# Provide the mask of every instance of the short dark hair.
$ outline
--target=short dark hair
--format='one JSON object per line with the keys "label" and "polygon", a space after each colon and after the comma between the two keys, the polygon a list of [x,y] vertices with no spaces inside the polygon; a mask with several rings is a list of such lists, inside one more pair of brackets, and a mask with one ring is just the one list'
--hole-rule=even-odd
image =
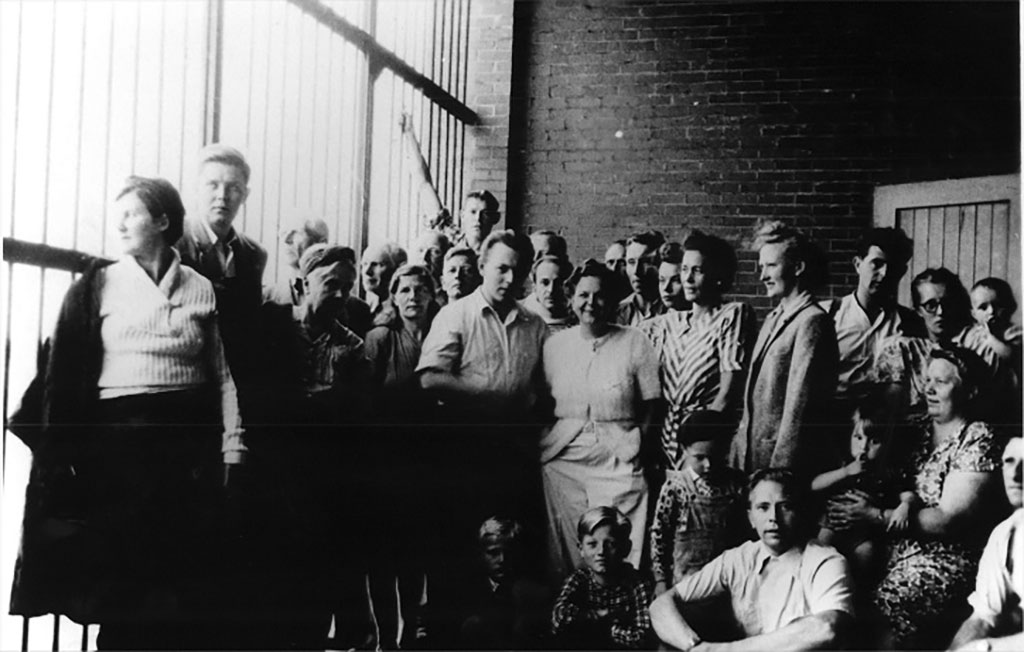
{"label": "short dark hair", "polygon": [[681,265],[684,250],[681,244],[677,242],[666,242],[658,248],[658,256],[661,263],[666,263],[676,265]]}
{"label": "short dark hair", "polygon": [[640,244],[652,251],[657,252],[666,241],[664,236],[661,232],[654,230],[648,230],[632,233],[626,241],[627,248],[631,244]]}
{"label": "short dark hair", "polygon": [[723,293],[728,291],[733,285],[738,264],[734,248],[722,238],[699,231],[693,231],[683,244],[684,251],[697,251],[705,258],[704,263],[713,280],[717,282],[719,292]]}
{"label": "short dark hair", "polygon": [[183,233],[185,210],[179,193],[169,181],[161,178],[148,178],[134,175],[128,177],[115,199],[119,199],[133,192],[145,206],[153,219],[168,218],[168,227],[162,233],[164,241],[167,245],[174,245],[181,237]]}
{"label": "short dark hair", "polygon": [[569,280],[570,286],[574,288],[582,278],[589,277],[598,278],[601,282],[601,286],[603,290],[610,291],[615,281],[615,274],[603,264],[591,258],[587,258],[573,270]]}
{"label": "short dark hair", "polygon": [[728,415],[722,412],[713,410],[695,410],[681,424],[678,435],[678,442],[683,446],[689,446],[695,443],[711,441],[718,443],[723,443],[728,440],[735,429],[736,424]]}
{"label": "short dark hair", "polygon": [[747,490],[748,499],[758,485],[764,482],[773,482],[780,485],[797,510],[802,510],[807,504],[808,492],[809,488],[806,482],[799,478],[793,471],[783,468],[766,468],[754,472],[750,478]]}
{"label": "short dark hair", "polygon": [[481,189],[479,190],[472,191],[466,194],[466,199],[477,199],[483,202],[485,206],[484,210],[491,213],[497,214],[499,210],[500,206],[499,202],[495,196],[488,190]]}
{"label": "short dark hair", "polygon": [[875,246],[882,250],[891,262],[905,268],[913,255],[913,242],[902,229],[891,227],[875,227],[864,232],[858,241],[856,248],[856,256],[863,258],[867,256],[871,247]]}
{"label": "short dark hair", "polygon": [[1006,306],[1009,316],[1016,312],[1018,305],[1012,289],[1008,282],[1000,278],[994,277],[987,277],[976,282],[972,287],[972,291],[978,287],[986,288],[994,292],[999,300]]}

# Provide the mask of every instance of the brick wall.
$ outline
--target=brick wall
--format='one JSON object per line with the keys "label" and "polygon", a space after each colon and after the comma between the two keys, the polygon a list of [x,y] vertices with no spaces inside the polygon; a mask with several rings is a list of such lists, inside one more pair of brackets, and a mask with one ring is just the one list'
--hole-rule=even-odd
{"label": "brick wall", "polygon": [[[509,221],[528,229],[555,227],[568,237],[573,257],[600,256],[606,243],[641,227],[654,227],[677,239],[693,226],[717,233],[742,246],[759,218],[778,218],[805,228],[832,253],[833,284],[823,295],[846,293],[854,283],[849,263],[854,239],[871,220],[874,185],[1006,173],[1019,170],[1018,9],[1016,3],[888,3],[589,2],[550,0],[516,4]],[[755,254],[741,251],[741,273],[735,292],[763,309],[766,304],[755,271]]]}
{"label": "brick wall", "polygon": [[[464,187],[469,191],[483,189],[489,190],[500,200],[504,212],[507,196],[510,93],[512,74],[513,0],[474,0],[470,4],[470,35],[468,65],[467,104],[480,116],[482,124],[467,130],[467,140]],[[454,210],[461,209],[461,202]]]}

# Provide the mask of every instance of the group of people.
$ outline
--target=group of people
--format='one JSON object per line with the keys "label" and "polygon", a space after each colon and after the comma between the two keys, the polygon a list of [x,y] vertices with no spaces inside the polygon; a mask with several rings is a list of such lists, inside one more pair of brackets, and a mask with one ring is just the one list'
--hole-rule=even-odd
{"label": "group of people", "polygon": [[819,302],[830,261],[804,233],[779,221],[760,225],[753,239],[761,281],[775,306],[759,328],[750,305],[727,299],[739,266],[731,243],[695,230],[681,243],[650,230],[610,244],[602,259],[571,263],[565,239],[556,232],[496,230],[499,202],[486,190],[465,197],[460,229],[425,230],[408,251],[394,243],[375,243],[362,252],[332,242],[324,220],[307,215],[281,233],[289,273],[265,285],[266,249],[231,226],[249,192],[250,166],[234,148],[212,144],[200,153],[198,216],[188,218],[176,188],[164,180],[130,176],[113,205],[123,257],[91,264],[69,291],[31,387],[8,425],[34,452],[11,613],[57,613],[101,626],[98,644],[104,649],[257,648],[323,649],[329,635],[343,648],[589,649],[652,648],[812,649],[839,644],[884,649],[1017,645],[997,637],[1020,630],[1021,556],[1021,336],[1013,291],[1001,278],[981,279],[968,291],[952,270],[929,268],[911,280],[913,307],[899,306],[895,292],[913,254],[909,238],[897,228],[868,229],[852,258],[858,286],[849,296]]}

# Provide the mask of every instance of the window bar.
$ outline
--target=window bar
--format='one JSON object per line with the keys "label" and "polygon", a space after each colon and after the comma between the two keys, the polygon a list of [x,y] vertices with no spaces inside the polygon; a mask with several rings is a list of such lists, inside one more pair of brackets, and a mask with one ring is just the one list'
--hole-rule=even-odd
{"label": "window bar", "polygon": [[[321,198],[321,203],[326,213],[328,205],[328,191],[331,181],[328,174],[329,169],[330,151],[329,143],[330,139],[332,120],[335,110],[330,104],[333,97],[334,75],[334,45],[335,39],[329,36],[327,43],[327,104],[325,132],[329,137],[323,138],[323,156],[325,171],[323,188]],[[335,234],[335,240],[339,241],[340,225],[336,223],[337,217],[335,217],[335,221],[330,231]],[[329,216],[324,215],[325,222]]]}
{"label": "window bar", "polygon": [[[427,131],[423,135],[423,139],[426,144],[427,150],[424,156],[430,165],[434,162],[435,149],[434,145],[435,131],[435,114],[436,108],[432,101],[429,106],[428,127]],[[438,67],[437,58],[437,40],[438,2],[433,3],[433,14],[431,22],[430,57],[431,78],[436,80]],[[432,166],[435,171],[437,166]]]}
{"label": "window bar", "polygon": [[60,626],[60,614],[53,614],[52,638],[51,647],[52,652],[58,652],[59,648]]}
{"label": "window bar", "polygon": [[[359,237],[360,241],[359,254],[368,246],[370,213],[370,199],[373,145],[374,101],[376,83],[379,78],[381,70],[380,63],[372,53],[366,51],[368,68],[368,73],[364,103],[363,166],[363,180],[361,190],[361,221]],[[372,38],[375,34],[378,9],[376,0],[370,0],[368,20],[368,33]]]}
{"label": "window bar", "polygon": [[29,637],[29,618],[22,615],[22,631],[21,652],[27,652],[29,648],[28,649]]}
{"label": "window bar", "polygon": [[249,63],[248,69],[247,86],[249,93],[249,100],[246,104],[246,134],[248,143],[253,142],[252,125],[252,107],[256,103],[253,94],[255,88],[254,77],[254,64],[256,56],[255,47],[256,40],[255,36],[256,32],[256,10],[255,6],[249,5],[249,33],[251,36],[249,39],[249,54],[247,59]]}
{"label": "window bar", "polygon": [[[159,56],[159,64],[161,72],[159,76],[158,93],[158,106],[163,107],[164,87],[164,83],[165,49],[166,27],[167,23],[166,16],[166,2],[161,2],[160,17]],[[159,170],[162,148],[162,138],[163,110],[157,111],[157,124],[156,128],[157,138],[156,148],[157,162],[157,167]]]}
{"label": "window bar", "polygon": [[83,166],[82,161],[83,123],[85,84],[85,67],[88,9],[84,7],[82,15],[79,66],[79,90],[77,118],[78,117],[75,160],[77,163],[74,184],[74,204],[72,238],[72,248],[77,250],[81,207],[81,170]]}
{"label": "window bar", "polygon": [[[17,35],[17,50],[15,67],[13,119],[13,133],[12,179],[10,203],[10,215],[9,236],[14,237],[14,215],[16,204],[18,169],[17,161],[19,124],[20,90],[21,70],[20,66],[22,45],[23,9],[19,5],[18,12]],[[8,311],[8,322],[10,315],[10,311]]]}
{"label": "window bar", "polygon": [[134,173],[136,166],[136,154],[139,142],[138,133],[139,79],[141,65],[139,59],[141,40],[141,19],[142,7],[136,3],[133,7],[135,11],[135,35],[133,64],[134,64],[133,76],[132,107],[132,145],[130,149],[130,162],[129,169]]}
{"label": "window bar", "polygon": [[[316,126],[316,117],[318,109],[318,104],[320,84],[315,82],[317,70],[319,70],[320,52],[320,44],[321,32],[319,28],[319,24],[314,21],[313,26],[313,63],[314,79],[312,104],[313,118],[311,121],[311,128]],[[313,186],[314,172],[317,168],[316,161],[316,148],[312,146],[315,142],[316,136],[316,132],[314,128],[309,151],[310,173],[306,190],[306,202],[312,207],[314,191]],[[278,231],[280,234],[280,224]]]}
{"label": "window bar", "polygon": [[[472,0],[466,0],[465,4],[464,17],[466,28],[465,37],[462,44],[463,53],[462,62],[462,85],[459,97],[464,103],[468,97],[469,42],[470,38],[469,34]],[[466,137],[467,129],[465,123],[460,125],[461,139],[458,172],[459,190],[455,197],[461,199],[466,192],[465,185]]]}
{"label": "window bar", "polygon": [[88,645],[89,625],[85,623],[82,627],[81,641],[80,648],[81,652],[86,652],[88,649]]}
{"label": "window bar", "polygon": [[[181,103],[181,119],[179,125],[179,133],[185,134],[185,130],[187,110],[187,93],[189,69],[189,28],[191,24],[190,15],[192,14],[186,8],[186,15],[183,33],[182,54],[183,52],[183,63]],[[179,144],[179,166],[178,177],[184,184],[185,158],[185,138],[181,138]]]}
{"label": "window bar", "polygon": [[[459,98],[464,79],[463,46],[463,40],[466,34],[463,30],[464,9],[463,0],[457,0],[458,4],[457,9],[456,31],[457,37],[455,43],[454,64],[455,70],[453,82],[450,92]],[[455,164],[461,159],[459,153],[461,148],[464,131],[460,123],[456,121],[453,126],[454,131],[452,156],[450,162],[452,169],[452,195],[456,196],[461,189],[461,166]],[[460,99],[465,99],[463,95]]]}
{"label": "window bar", "polygon": [[[267,145],[270,141],[269,125],[270,121],[270,101],[262,102],[264,108],[263,113],[263,133],[261,142],[263,143],[262,152],[261,168],[264,175],[268,169],[268,149]],[[273,48],[268,45],[265,49],[266,92],[269,97],[271,77],[271,52]],[[260,203],[265,213],[267,209],[267,193],[270,183],[264,183],[260,185]],[[274,25],[272,12],[274,11],[274,5],[267,3],[263,5],[267,8],[267,14],[266,18],[269,24]],[[283,91],[280,95],[283,103]]]}
{"label": "window bar", "polygon": [[[115,9],[110,7],[110,23],[108,49],[107,76],[107,103],[105,115],[105,134],[108,154],[111,148],[110,144],[111,134],[111,119],[113,99],[113,67],[115,35],[116,29]],[[101,250],[106,248],[107,234],[107,220],[105,214],[100,226],[101,234]],[[103,186],[104,192],[109,186],[110,169],[108,157],[104,163]]]}
{"label": "window bar", "polygon": [[204,145],[218,142],[220,129],[219,125],[221,100],[223,46],[223,24],[224,0],[207,0],[207,16],[205,49],[206,63],[206,72],[204,126]]}
{"label": "window bar", "polygon": [[[284,145],[284,125],[286,113],[287,83],[288,73],[286,66],[282,71],[279,93],[280,99],[280,105],[281,127],[278,132],[279,152],[283,155]],[[284,33],[282,41],[282,58],[287,59],[286,53],[288,52],[291,39],[291,15],[284,7]],[[284,165],[278,165],[277,184],[278,191],[276,201],[275,211],[279,215],[282,208],[282,198],[284,194]],[[260,227],[260,240],[265,241],[262,221]]]}

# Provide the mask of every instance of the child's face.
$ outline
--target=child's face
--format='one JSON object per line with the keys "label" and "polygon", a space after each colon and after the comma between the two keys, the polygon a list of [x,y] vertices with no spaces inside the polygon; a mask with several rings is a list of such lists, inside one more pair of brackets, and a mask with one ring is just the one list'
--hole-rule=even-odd
{"label": "child's face", "polygon": [[1008,319],[1007,308],[995,291],[988,287],[978,286],[971,291],[972,314],[976,323],[994,326],[1004,324]]}
{"label": "child's face", "polygon": [[486,571],[489,578],[496,582],[504,580],[514,567],[515,561],[515,544],[506,540],[494,539],[489,539],[483,544],[482,555]]}
{"label": "child's face", "polygon": [[862,459],[868,461],[876,461],[881,455],[883,446],[883,442],[881,438],[877,436],[873,436],[865,432],[865,428],[863,424],[859,424],[855,427],[851,436],[850,451],[852,459]]}
{"label": "child's face", "polygon": [[623,544],[616,536],[610,524],[603,524],[595,528],[592,534],[585,535],[580,544],[580,551],[583,561],[590,570],[597,574],[604,574],[612,571],[617,567],[624,555]]}
{"label": "child's face", "polygon": [[684,467],[692,470],[700,477],[707,478],[719,467],[724,463],[722,449],[712,441],[695,442],[684,448]]}

